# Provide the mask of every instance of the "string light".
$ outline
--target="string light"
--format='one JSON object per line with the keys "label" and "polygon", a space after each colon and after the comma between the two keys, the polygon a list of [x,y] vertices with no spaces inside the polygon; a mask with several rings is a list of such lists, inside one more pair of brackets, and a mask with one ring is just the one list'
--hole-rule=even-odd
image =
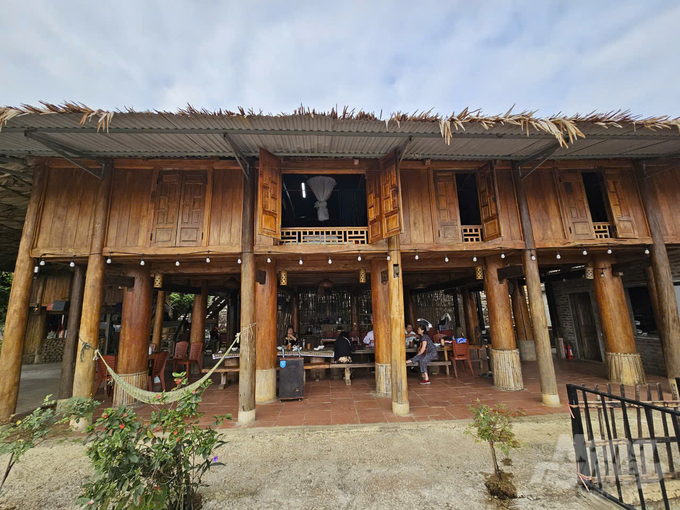
{"label": "string light", "polygon": [[444,259],[445,263],[448,263],[449,261],[448,255],[446,255]]}
{"label": "string light", "polygon": [[267,263],[271,263],[272,261],[270,257],[267,257]]}
{"label": "string light", "polygon": [[473,262],[477,262],[478,259],[477,259],[476,255],[473,255],[473,259],[472,257]]}
{"label": "string light", "polygon": [[73,268],[75,267],[75,263],[73,259],[72,259],[69,265],[72,269]]}
{"label": "string light", "polygon": [[109,264],[113,263],[112,262],[112,259],[110,254],[106,260],[106,263]]}
{"label": "string light", "polygon": [[391,256],[388,254],[386,258],[388,262],[389,261],[391,260]]}
{"label": "string light", "polygon": [[176,266],[180,266],[180,262],[178,258],[178,255],[175,263]]}
{"label": "string light", "polygon": [[41,266],[45,266],[45,262],[41,256],[39,260],[39,265]]}
{"label": "string light", "polygon": [[40,269],[39,266],[40,265],[35,265],[34,268],[34,275],[37,277],[38,274]]}
{"label": "string light", "polygon": [[608,244],[607,254],[610,255],[612,254],[612,250],[610,246]]}
{"label": "string light", "polygon": [[531,260],[534,261],[536,260],[536,256],[532,251],[531,256]]}
{"label": "string light", "polygon": [[645,247],[644,253],[645,255],[649,255],[650,253],[650,251],[648,247]]}
{"label": "string light", "polygon": [[505,259],[506,257],[505,253],[503,251],[500,256],[502,258],[500,259]]}
{"label": "string light", "polygon": [[210,263],[211,260],[209,254],[209,250],[207,253],[206,259],[206,263]]}
{"label": "string light", "polygon": [[329,265],[332,264],[332,260],[329,254],[328,259],[328,263]]}
{"label": "string light", "polygon": [[242,260],[240,256],[239,256],[237,260],[238,265],[239,264],[242,264]]}
{"label": "string light", "polygon": [[144,256],[142,253],[142,257],[140,262],[140,266],[144,266],[145,265]]}
{"label": "string light", "polygon": [[561,259],[561,256],[559,252],[557,252],[556,257],[556,259],[559,259],[557,260]]}
{"label": "string light", "polygon": [[586,256],[588,255],[588,253],[586,249],[584,248],[582,252],[583,255]]}
{"label": "string light", "polygon": [[359,254],[357,258],[358,261],[361,261],[362,259],[361,255]]}
{"label": "string light", "polygon": [[299,261],[299,265],[303,265],[303,261],[300,255]]}
{"label": "string light", "polygon": [[600,277],[603,278],[604,278],[605,274],[604,273],[604,269],[601,269]]}
{"label": "string light", "polygon": [[415,254],[415,260],[419,260],[419,256],[417,252]]}

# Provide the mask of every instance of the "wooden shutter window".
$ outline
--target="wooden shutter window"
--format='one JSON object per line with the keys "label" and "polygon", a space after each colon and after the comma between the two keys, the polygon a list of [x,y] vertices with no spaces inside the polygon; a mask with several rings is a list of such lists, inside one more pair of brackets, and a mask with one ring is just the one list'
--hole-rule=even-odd
{"label": "wooden shutter window", "polygon": [[402,220],[401,219],[401,198],[397,156],[395,150],[380,160],[380,174],[383,227],[383,237],[387,238],[401,233]]}
{"label": "wooden shutter window", "polygon": [[501,237],[501,232],[498,207],[497,203],[496,188],[494,175],[494,171],[491,165],[487,165],[477,172],[477,182],[480,213],[483,230],[484,241],[488,241]]}
{"label": "wooden shutter window", "polygon": [[377,171],[368,171],[366,174],[367,212],[368,222],[368,240],[370,245],[383,239],[383,219],[381,209],[381,172]]}
{"label": "wooden shutter window", "polygon": [[281,198],[282,194],[281,183],[281,159],[272,154],[264,149],[260,149],[258,191],[258,234],[279,239],[281,234]]}
{"label": "wooden shutter window", "polygon": [[639,237],[634,218],[630,206],[625,187],[623,181],[623,177],[620,170],[607,170],[602,174],[610,209],[612,223],[615,228],[617,238],[637,238]]}
{"label": "wooden shutter window", "polygon": [[160,171],[157,184],[153,227],[151,237],[151,246],[175,246],[180,198],[182,175],[180,171]]}
{"label": "wooden shutter window", "polygon": [[178,231],[177,246],[198,246],[202,242],[207,180],[207,172],[184,172],[183,178],[181,203],[177,229]]}
{"label": "wooden shutter window", "polygon": [[594,234],[590,212],[587,201],[582,177],[579,171],[566,171],[559,174],[560,188],[566,215],[572,239],[594,239]]}
{"label": "wooden shutter window", "polygon": [[434,178],[436,207],[437,207],[439,223],[439,241],[461,241],[460,222],[460,213],[458,203],[457,189],[455,172],[449,171],[441,171],[435,173]]}

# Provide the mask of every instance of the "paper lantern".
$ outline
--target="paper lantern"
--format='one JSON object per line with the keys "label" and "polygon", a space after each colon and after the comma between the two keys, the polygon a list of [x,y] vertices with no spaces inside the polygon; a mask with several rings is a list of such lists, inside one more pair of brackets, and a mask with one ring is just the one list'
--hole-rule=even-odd
{"label": "paper lantern", "polygon": [[286,270],[281,270],[279,276],[279,282],[281,286],[287,286],[288,280],[288,275]]}
{"label": "paper lantern", "polygon": [[595,279],[594,278],[594,268],[591,266],[587,266],[585,269],[585,278],[591,280]]}
{"label": "paper lantern", "polygon": [[484,271],[482,266],[476,266],[475,269],[475,275],[477,280],[483,280],[484,278]]}
{"label": "paper lantern", "polygon": [[159,289],[161,289],[163,285],[163,274],[156,274],[154,277],[154,288]]}
{"label": "paper lantern", "polygon": [[363,268],[361,268],[359,272],[359,283],[361,283],[362,284],[367,282],[367,274],[365,269]]}

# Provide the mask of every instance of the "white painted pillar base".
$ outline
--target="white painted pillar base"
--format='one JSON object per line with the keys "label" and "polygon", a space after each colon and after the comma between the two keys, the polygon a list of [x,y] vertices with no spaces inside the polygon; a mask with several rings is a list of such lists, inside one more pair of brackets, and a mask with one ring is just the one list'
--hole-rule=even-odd
{"label": "white painted pillar base", "polygon": [[376,393],[387,396],[391,396],[391,364],[375,363]]}
{"label": "white painted pillar base", "polygon": [[398,416],[408,416],[410,413],[410,406],[408,402],[404,403],[398,403],[393,401],[392,404],[392,413]]}
{"label": "white painted pillar base", "polygon": [[238,425],[247,425],[255,421],[256,417],[256,410],[255,409],[248,411],[240,411],[239,409],[238,416]]}
{"label": "white painted pillar base", "polygon": [[606,352],[606,356],[609,373],[609,377],[610,381],[626,385],[645,384],[645,379],[644,368],[639,354],[629,354]]}
{"label": "white painted pillar base", "polygon": [[524,389],[519,353],[519,349],[509,350],[504,350],[490,349],[494,385],[498,388],[505,391],[519,391]]}

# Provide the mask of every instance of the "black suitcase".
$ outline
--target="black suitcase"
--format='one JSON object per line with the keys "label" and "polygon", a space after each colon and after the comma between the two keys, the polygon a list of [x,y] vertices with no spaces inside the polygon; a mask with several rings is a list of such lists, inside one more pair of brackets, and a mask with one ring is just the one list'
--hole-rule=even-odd
{"label": "black suitcase", "polygon": [[279,399],[285,400],[292,399],[304,399],[304,359],[299,357],[293,358],[285,358],[279,360],[280,371],[279,378]]}

